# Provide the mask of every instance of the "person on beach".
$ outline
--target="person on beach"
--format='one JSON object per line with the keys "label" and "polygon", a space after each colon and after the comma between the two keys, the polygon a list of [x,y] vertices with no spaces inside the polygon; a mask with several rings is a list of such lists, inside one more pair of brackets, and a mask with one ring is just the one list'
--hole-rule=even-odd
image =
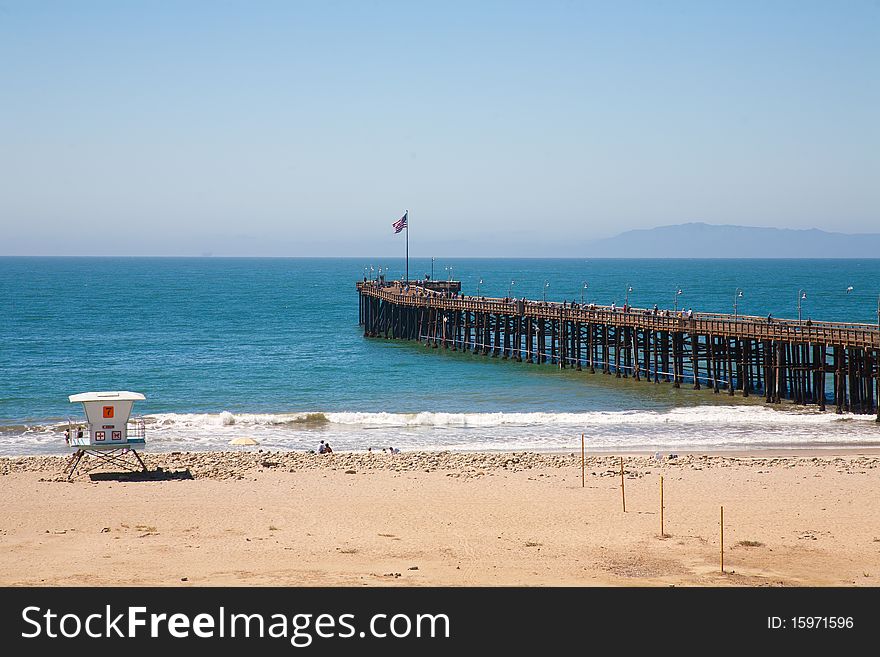
{"label": "person on beach", "polygon": [[65,433],[65,442],[68,443],[69,443],[71,435],[71,433],[70,428],[67,428],[64,433]]}
{"label": "person on beach", "polygon": [[321,439],[320,444],[318,450],[318,454],[325,454],[327,449],[327,446],[326,446],[324,441],[322,440]]}
{"label": "person on beach", "polygon": [[330,454],[334,452],[333,451],[329,443],[325,443],[325,449],[324,453],[326,454]]}
{"label": "person on beach", "polygon": [[78,439],[82,439],[84,434],[82,427],[80,425],[77,430],[77,437]]}

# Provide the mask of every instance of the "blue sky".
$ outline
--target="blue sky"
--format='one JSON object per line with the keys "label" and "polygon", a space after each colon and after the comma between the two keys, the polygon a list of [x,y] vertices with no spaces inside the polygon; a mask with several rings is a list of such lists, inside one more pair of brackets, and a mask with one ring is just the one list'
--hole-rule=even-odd
{"label": "blue sky", "polygon": [[0,2],[0,254],[337,255],[398,254],[403,236],[393,237],[390,225],[407,207],[411,211],[413,255],[575,255],[580,244],[628,229],[693,221],[864,232],[880,230],[880,2],[434,2]]}

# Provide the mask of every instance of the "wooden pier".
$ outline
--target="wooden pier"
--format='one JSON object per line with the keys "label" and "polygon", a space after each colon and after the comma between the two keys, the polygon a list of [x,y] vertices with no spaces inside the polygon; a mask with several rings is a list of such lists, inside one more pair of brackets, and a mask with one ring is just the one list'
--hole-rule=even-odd
{"label": "wooden pier", "polygon": [[701,313],[687,314],[636,308],[618,309],[599,305],[462,296],[456,281],[440,290],[413,283],[361,281],[356,284],[359,294],[359,320],[366,336],[418,341],[426,345],[539,364],[546,364],[654,383],[670,383],[677,388],[685,384],[698,390],[705,386],[720,394],[763,395],[767,403],[780,403],[784,398],[800,405],[833,406],[837,413],[876,413],[880,423],[880,331],[875,325],[791,320]]}

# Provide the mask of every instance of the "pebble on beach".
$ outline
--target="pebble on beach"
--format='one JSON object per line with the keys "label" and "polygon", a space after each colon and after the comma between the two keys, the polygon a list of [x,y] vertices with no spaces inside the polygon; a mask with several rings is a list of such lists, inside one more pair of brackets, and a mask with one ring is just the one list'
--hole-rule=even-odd
{"label": "pebble on beach", "polygon": [[[294,472],[308,470],[339,471],[346,474],[368,474],[376,471],[389,470],[399,474],[429,471],[463,479],[472,479],[500,472],[519,472],[549,468],[580,470],[580,454],[528,452],[504,453],[458,452],[406,452],[389,457],[363,452],[336,452],[328,456],[305,452],[230,450],[219,452],[144,453],[144,458],[150,472],[161,472],[164,478],[242,479],[270,471]],[[792,468],[811,468],[815,471],[826,467],[853,473],[865,473],[880,466],[880,458],[874,456],[854,455],[845,459],[795,456],[781,457],[748,457],[684,454],[674,459],[666,459],[659,463],[651,456],[632,455],[625,458],[625,469],[630,478],[686,470],[709,470],[739,466],[753,467],[755,474],[768,474],[779,469]],[[0,459],[0,475],[26,471],[36,471],[52,475],[46,481],[60,481],[66,458],[61,456],[32,456]],[[589,456],[587,466],[591,476],[620,477],[619,457],[608,454]]]}

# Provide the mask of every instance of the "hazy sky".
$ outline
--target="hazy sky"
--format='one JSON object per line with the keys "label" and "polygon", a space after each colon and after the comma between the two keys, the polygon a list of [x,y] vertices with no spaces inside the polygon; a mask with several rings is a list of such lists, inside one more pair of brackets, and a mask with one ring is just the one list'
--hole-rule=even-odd
{"label": "hazy sky", "polygon": [[403,235],[393,236],[390,224],[409,207],[413,255],[554,255],[579,243],[634,228],[689,221],[829,229],[847,232],[880,231],[880,1],[566,2],[53,2],[0,0],[0,254],[378,255],[402,253]]}

